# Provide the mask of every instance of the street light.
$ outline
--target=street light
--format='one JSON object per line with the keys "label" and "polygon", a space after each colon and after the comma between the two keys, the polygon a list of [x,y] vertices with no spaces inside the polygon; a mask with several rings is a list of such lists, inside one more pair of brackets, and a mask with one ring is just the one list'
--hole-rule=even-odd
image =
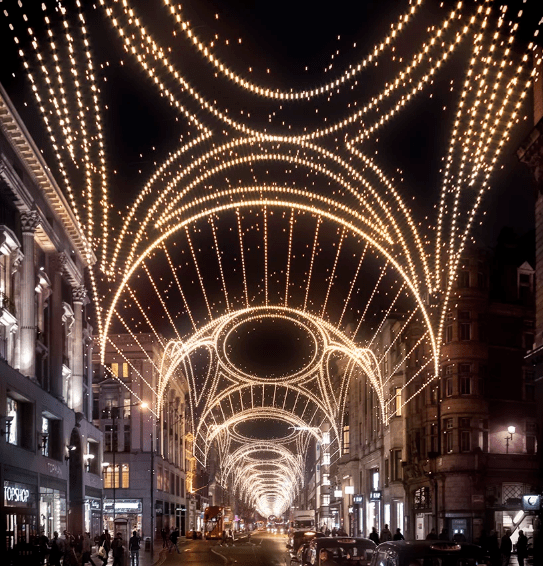
{"label": "street light", "polygon": [[[116,507],[116,482],[118,476],[116,472],[116,454],[118,442],[118,436],[116,432],[116,425],[115,421],[118,416],[119,406],[109,407],[109,417],[112,422],[112,429],[111,446],[112,460],[113,480],[112,484],[113,494],[113,532],[115,529]],[[146,402],[139,402],[134,404],[124,405],[121,408],[126,409],[138,406],[143,409],[147,409],[148,405]]]}
{"label": "street light", "polygon": [[510,439],[512,442],[513,438],[513,434],[517,431],[516,430],[515,426],[508,426],[508,436],[505,437],[506,441],[506,452],[508,455],[509,449],[509,443]]}

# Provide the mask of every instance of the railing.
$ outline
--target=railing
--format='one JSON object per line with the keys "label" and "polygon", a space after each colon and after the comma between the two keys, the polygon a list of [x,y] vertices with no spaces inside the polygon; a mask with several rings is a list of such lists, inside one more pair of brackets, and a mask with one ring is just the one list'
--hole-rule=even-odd
{"label": "railing", "polygon": [[15,305],[11,298],[3,292],[0,292],[0,299],[1,307],[5,309],[10,313],[15,316]]}

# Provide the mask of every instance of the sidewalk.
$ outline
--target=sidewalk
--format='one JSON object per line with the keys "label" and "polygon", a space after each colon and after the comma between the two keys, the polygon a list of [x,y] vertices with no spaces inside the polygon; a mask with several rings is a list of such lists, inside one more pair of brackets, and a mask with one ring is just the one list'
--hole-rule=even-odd
{"label": "sidewalk", "polygon": [[[162,545],[163,545],[162,541],[157,541],[154,546],[152,558],[150,551],[145,551],[145,546],[143,541],[139,553],[139,566],[159,566],[163,563],[168,552],[168,549],[163,549]],[[95,553],[91,556],[93,561],[96,566],[102,566],[102,561]],[[130,554],[127,549],[125,552],[125,561],[124,566],[130,566]],[[110,551],[107,566],[111,566],[113,563],[112,553]]]}

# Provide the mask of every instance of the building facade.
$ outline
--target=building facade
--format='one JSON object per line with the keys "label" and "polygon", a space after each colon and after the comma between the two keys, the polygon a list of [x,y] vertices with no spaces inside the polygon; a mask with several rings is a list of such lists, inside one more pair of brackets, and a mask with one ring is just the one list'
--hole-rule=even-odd
{"label": "building facade", "polygon": [[93,388],[94,392],[93,421],[104,434],[104,458],[102,468],[104,483],[104,526],[111,531],[126,528],[128,532],[138,530],[142,536],[160,538],[162,528],[168,531],[177,526],[183,535],[189,528],[187,494],[192,488],[192,456],[190,448],[191,436],[186,424],[186,407],[187,383],[181,374],[177,375],[168,384],[162,404],[158,403],[156,394],[159,389],[160,371],[165,340],[152,334],[117,334],[108,336],[104,364],[100,364],[99,345],[96,345],[93,363]]}
{"label": "building facade", "polygon": [[42,532],[51,538],[54,531],[97,534],[101,526],[102,481],[100,471],[102,434],[91,422],[92,397],[90,363],[92,348],[92,328],[89,322],[90,306],[85,287],[85,273],[95,260],[66,199],[4,90],[0,87],[0,441],[0,481],[4,489],[0,502],[2,553],[20,551]]}

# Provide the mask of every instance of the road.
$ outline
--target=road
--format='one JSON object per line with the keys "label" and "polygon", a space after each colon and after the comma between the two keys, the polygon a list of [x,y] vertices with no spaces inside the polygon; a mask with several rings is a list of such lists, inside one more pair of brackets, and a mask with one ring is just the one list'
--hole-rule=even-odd
{"label": "road", "polygon": [[235,543],[234,545],[223,546],[216,541],[192,540],[186,541],[182,538],[179,547],[180,553],[169,553],[161,556],[160,565],[169,566],[184,564],[198,566],[289,566],[288,555],[286,551],[287,536],[283,535],[275,535],[262,532],[253,534],[250,542]]}

